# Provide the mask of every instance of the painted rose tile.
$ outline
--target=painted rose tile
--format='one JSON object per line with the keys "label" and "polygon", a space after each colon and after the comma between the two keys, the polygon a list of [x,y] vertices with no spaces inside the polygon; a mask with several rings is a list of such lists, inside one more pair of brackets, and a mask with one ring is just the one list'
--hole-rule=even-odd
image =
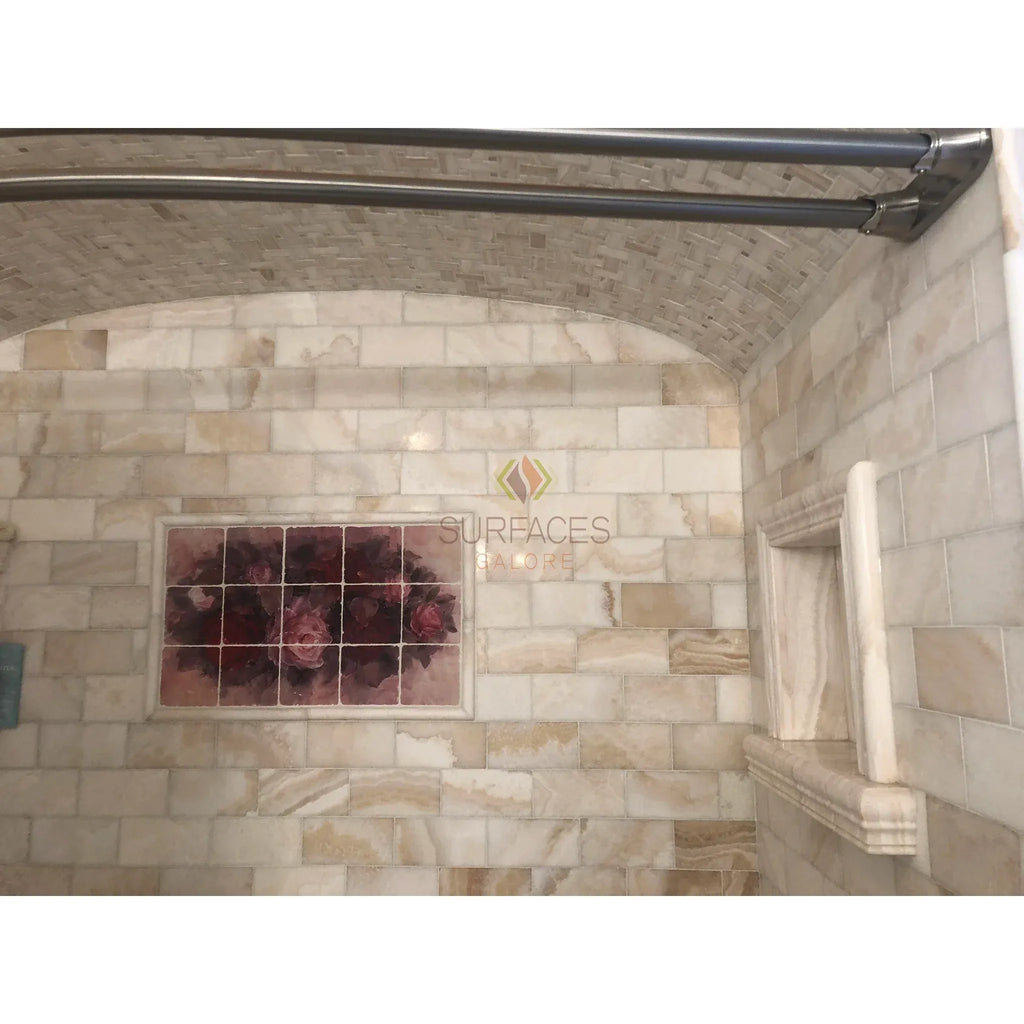
{"label": "painted rose tile", "polygon": [[295,708],[308,707],[353,707],[407,708],[459,705],[462,628],[462,544],[444,541],[455,535],[438,524],[284,526],[258,523],[251,525],[172,527],[167,531],[160,687],[160,704],[165,707]]}

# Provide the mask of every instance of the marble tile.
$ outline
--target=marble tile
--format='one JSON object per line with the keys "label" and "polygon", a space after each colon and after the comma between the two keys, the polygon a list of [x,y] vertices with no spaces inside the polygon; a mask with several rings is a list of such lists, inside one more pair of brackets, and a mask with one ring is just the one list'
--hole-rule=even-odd
{"label": "marble tile", "polygon": [[355,327],[343,328],[332,326],[281,327],[276,329],[275,366],[306,367],[322,367],[355,366],[359,357],[359,329]]}
{"label": "marble tile", "polygon": [[132,768],[212,767],[214,763],[217,725],[212,722],[133,722],[128,729],[126,765]]}
{"label": "marble tile", "polygon": [[[22,721],[16,729],[6,729],[0,732],[0,768],[35,768],[40,739],[40,725]],[[70,728],[78,728],[73,724]],[[58,765],[45,765],[53,767]]]}
{"label": "marble tile", "polygon": [[510,409],[498,411],[483,409],[468,409],[464,410],[450,410],[444,414],[444,446],[447,451],[475,449],[508,449],[526,447],[530,444],[530,411],[526,409]]}
{"label": "marble tile", "polygon": [[674,762],[672,766],[678,770],[709,769],[718,770],[746,770],[747,762],[742,746],[743,739],[752,732],[749,726],[742,724],[717,724],[676,724],[672,726],[672,746]]}
{"label": "marble tile", "polygon": [[311,324],[316,322],[317,309],[315,292],[282,292],[237,296],[234,301],[235,309],[234,324],[240,326],[258,325]]}
{"label": "marble tile", "polygon": [[662,376],[662,400],[665,405],[734,405],[738,403],[737,383],[725,372],[710,362],[670,364],[663,367]]}
{"label": "marble tile", "polygon": [[953,620],[959,624],[1024,626],[1024,525],[955,538],[947,543],[949,578]]}
{"label": "marble tile", "polygon": [[619,719],[622,713],[622,688],[620,679],[616,676],[575,674],[550,674],[532,676],[532,701],[533,715],[542,721],[613,721]]}
{"label": "marble tile", "polygon": [[1024,727],[1024,629],[1003,629],[1003,644],[1007,673],[1011,721],[1016,728]]}
{"label": "marble tile", "polygon": [[[751,392],[747,401],[749,408],[749,427],[751,436],[758,436],[769,423],[786,410],[780,409],[779,392],[779,375],[776,367],[772,367]],[[709,420],[711,408],[729,411],[730,406],[709,407]],[[807,386],[809,387],[810,381],[808,376]]]}
{"label": "marble tile", "polygon": [[438,814],[440,810],[439,778],[436,771],[406,769],[382,769],[378,770],[353,770],[350,774],[351,796],[350,813],[354,815],[378,816]]}
{"label": "marble tile", "polygon": [[893,392],[890,351],[888,331],[884,330],[867,340],[838,365],[835,370],[835,380],[837,419],[840,424],[849,423],[866,410]]}
{"label": "marble tile", "polygon": [[[665,544],[660,538],[614,537],[603,542],[592,541],[574,548],[574,576],[575,580],[626,581],[659,581],[665,578]],[[575,624],[582,625],[589,624],[581,621]]]}
{"label": "marble tile", "polygon": [[252,894],[259,896],[322,896],[345,895],[347,883],[346,866],[340,865],[277,868],[257,868],[253,871]]}
{"label": "marble tile", "polygon": [[[237,495],[308,495],[313,491],[314,463],[312,454],[234,454],[228,460],[227,493]],[[317,456],[318,460],[329,459],[333,456]]]}
{"label": "marble tile", "polygon": [[1005,723],[1009,721],[1006,686],[1000,633],[999,629],[957,628],[931,629],[913,629],[914,655],[917,673],[917,687],[921,707],[953,714]]}
{"label": "marble tile", "polygon": [[[743,582],[733,584],[715,584],[712,588],[713,625],[717,628],[738,629],[746,629],[748,624],[747,605],[747,588]],[[680,625],[690,625],[685,622]]]}
{"label": "marble tile", "polygon": [[920,459],[936,450],[935,437],[935,420],[930,379],[917,380],[900,390],[892,397],[884,400],[866,413],[863,420],[867,438],[868,457],[876,462],[878,477]]}
{"label": "marble tile", "polygon": [[[200,896],[247,896],[253,894],[253,868],[208,867],[171,867],[160,870],[160,894],[167,896],[181,895]],[[262,872],[273,869],[256,869]]]}
{"label": "marble tile", "polygon": [[738,408],[733,406],[710,406],[706,408],[708,443],[710,448],[731,448],[738,449],[741,443],[740,439],[739,414]]}
{"label": "marble tile", "polygon": [[298,864],[301,859],[301,837],[302,823],[296,819],[282,818],[230,818],[223,817],[213,819],[210,840],[209,864],[214,865],[267,866]]}
{"label": "marble tile", "polygon": [[118,840],[118,822],[116,818],[98,818],[79,817],[75,818],[36,818],[33,822],[29,856],[32,862],[50,864],[106,864],[115,859]]}
{"label": "marble tile", "polygon": [[143,463],[142,490],[147,496],[208,495],[218,495],[225,492],[227,481],[227,458],[223,455],[208,454],[204,455],[168,455],[147,457]]}
{"label": "marble tile", "polygon": [[87,721],[109,722],[113,721],[128,722],[137,722],[144,716],[145,700],[145,678],[138,676],[89,676],[83,681],[77,716]]}
{"label": "marble tile", "polygon": [[310,410],[279,410],[269,414],[271,419],[271,442],[269,446],[276,452],[326,452],[354,450],[357,446],[358,413],[354,410],[340,410],[314,409]]}
{"label": "marble tile", "polygon": [[318,322],[322,324],[358,324],[399,323],[402,319],[403,293],[395,290],[352,290],[354,291],[316,292],[317,314]]}
{"label": "marble tile", "polygon": [[723,894],[722,872],[702,870],[667,870],[633,869],[628,872],[628,889],[630,895],[649,896],[719,896]]}
{"label": "marble tile", "polygon": [[1019,894],[1021,882],[1021,845],[1018,836],[1009,828],[935,798],[927,796],[927,822],[933,879],[952,892],[961,895],[996,895]]}
{"label": "marble tile", "polygon": [[671,821],[650,820],[646,821],[602,818],[590,818],[582,820],[581,843],[582,864],[587,865],[604,866],[670,868],[674,866],[675,852],[673,825]]}
{"label": "marble tile", "polygon": [[210,816],[235,816],[255,813],[257,808],[257,771],[187,769],[170,771],[168,802],[169,813],[173,817]]}
{"label": "marble tile", "polygon": [[577,866],[580,861],[580,823],[573,819],[514,821],[495,817],[487,821],[487,850],[489,864],[497,866]]}
{"label": "marble tile", "polygon": [[384,768],[395,764],[395,724],[391,722],[375,722],[354,721],[350,722],[310,722],[308,728],[308,763],[312,766],[321,766],[339,768]]}
{"label": "marble tile", "polygon": [[678,537],[688,537],[704,535],[708,532],[708,496],[704,494],[661,494],[657,495],[620,495],[618,517],[621,530],[631,536]]}
{"label": "marble tile", "polygon": [[580,764],[581,768],[668,769],[672,767],[672,751],[671,732],[668,725],[654,724],[580,724]]}
{"label": "marble tile", "polygon": [[359,360],[361,366],[389,366],[400,367],[408,365],[435,366],[443,365],[445,361],[445,332],[443,326],[404,325],[400,326],[365,326],[361,328]]}
{"label": "marble tile", "polygon": [[584,363],[616,363],[619,359],[618,325],[613,323],[566,322],[562,323],[536,323],[532,325],[532,360],[526,360],[541,364]]}
{"label": "marble tile", "polygon": [[[488,404],[489,383],[486,369],[482,367],[451,368],[429,367],[420,368],[406,367],[402,372],[403,405],[408,408],[447,408],[480,407]],[[510,401],[489,403],[523,407],[534,403],[528,399],[517,400],[515,394],[509,394]]]}
{"label": "marble tile", "polygon": [[476,676],[475,708],[477,721],[485,721],[527,720],[531,718],[531,681],[528,675],[516,675],[485,674]]}
{"label": "marble tile", "polygon": [[712,721],[715,717],[716,686],[713,676],[638,676],[626,675],[624,682],[625,719],[635,721],[679,722],[684,721]]}
{"label": "marble tile", "polygon": [[1021,730],[998,726],[965,718],[962,723],[967,794],[966,802],[971,810],[1009,826],[1018,831],[1024,831],[1024,810],[1020,798],[1024,782],[1024,734]]}
{"label": "marble tile", "polygon": [[484,768],[486,761],[486,729],[484,724],[467,722],[443,723],[424,722],[420,723],[398,723],[396,735],[396,764],[401,767],[446,768]]}
{"label": "marble tile", "polygon": [[[618,624],[618,586],[609,582],[544,582],[517,589],[529,596],[532,606],[532,621],[535,626],[608,626]],[[515,589],[513,584],[493,584],[496,586]],[[478,592],[478,615],[483,622],[484,617],[480,608]]]}
{"label": "marble tile", "polygon": [[311,864],[350,864],[369,865],[390,864],[394,858],[394,825],[392,819],[311,818],[302,824],[302,861]]}
{"label": "marble tile", "polygon": [[[306,746],[306,724],[297,722],[226,722],[218,724],[216,762],[219,767],[255,768],[298,767],[304,763]],[[311,728],[310,745],[310,763],[315,764],[313,752],[314,744]]]}
{"label": "marble tile", "polygon": [[581,634],[578,641],[577,666],[580,671],[619,673],[658,674],[666,671],[668,665],[667,634],[665,630],[630,629],[618,628],[614,629],[595,629]]}
{"label": "marble tile", "polygon": [[263,412],[196,412],[188,415],[185,444],[186,451],[190,453],[241,452],[267,452],[270,447],[270,414]]}
{"label": "marble tile", "polygon": [[709,444],[709,417],[704,408],[695,406],[619,406],[618,411],[618,445],[624,449],[687,448],[706,448]]}
{"label": "marble tile", "polygon": [[259,813],[265,816],[272,815],[315,816],[348,814],[350,804],[349,773],[341,769],[262,769],[258,774]]}
{"label": "marble tile", "polygon": [[[583,365],[572,367],[573,404],[577,406],[623,407],[634,406],[661,406],[660,367],[652,365]],[[703,403],[694,402],[689,404],[698,405]]]}
{"label": "marble tile", "polygon": [[578,732],[576,723],[492,723],[487,730],[487,764],[489,768],[573,768],[579,765],[579,747]]}
{"label": "marble tile", "polygon": [[442,817],[397,819],[395,825],[395,861],[404,865],[430,865],[466,867],[486,864],[487,820],[482,818],[446,818]]}
{"label": "marble tile", "polygon": [[735,449],[680,450],[672,449],[664,452],[664,487],[671,492],[740,492],[742,488],[740,453]]}
{"label": "marble tile", "polygon": [[754,871],[757,866],[757,853],[754,821],[679,821],[674,824],[675,836],[675,862],[677,868],[696,870]]}
{"label": "marble tile", "polygon": [[129,453],[147,454],[169,452],[184,452],[186,440],[186,418],[177,413],[102,413],[102,433],[99,448],[104,454]]}
{"label": "marble tile", "polygon": [[488,769],[477,770],[467,769],[448,769],[441,772],[441,813],[446,816],[469,815],[501,815],[519,817],[530,817],[532,805],[533,781],[529,772]]}
{"label": "marble tile", "polygon": [[[0,407],[9,412],[38,412],[55,410],[59,407],[70,408],[62,401],[64,388],[70,381],[65,381],[59,371],[21,371],[0,373]],[[84,401],[86,410],[93,407],[89,404],[89,385],[95,383],[97,373],[102,375],[107,371],[77,371],[73,379],[87,378],[84,385],[80,383],[72,386],[75,406]]]}
{"label": "marble tile", "polygon": [[404,292],[403,319],[405,323],[484,323],[488,317],[488,299],[461,295],[425,294]]}
{"label": "marble tile", "polygon": [[[984,339],[1007,323],[1008,311],[1006,280],[1003,258],[1004,254],[1003,231],[995,231],[972,255],[975,305],[979,338]],[[979,217],[977,222],[970,229],[977,230],[984,221]]]}
{"label": "marble tile", "polygon": [[882,552],[882,575],[888,625],[943,625],[949,623],[950,617],[945,555],[942,543],[936,542]]}
{"label": "marble tile", "polygon": [[670,673],[685,675],[718,674],[746,674],[749,670],[749,652],[747,632],[743,630],[709,630],[688,629],[671,631],[669,635],[669,655]]}
{"label": "marble tile", "polygon": [[985,445],[980,437],[901,471],[904,518],[907,542],[912,543],[974,531],[990,525],[991,515]]}
{"label": "marble tile", "polygon": [[670,581],[681,583],[704,581],[718,583],[728,581],[742,582],[746,580],[746,569],[743,539],[737,538],[695,538],[673,539],[665,541],[666,575]]}
{"label": "marble tile", "polygon": [[448,326],[445,330],[446,339],[445,360],[448,365],[460,366],[479,365],[520,365],[530,362],[531,346],[531,327],[527,324],[500,323],[484,325],[462,326]]}
{"label": "marble tile", "polygon": [[483,453],[458,453],[405,452],[401,457],[401,493],[406,494],[474,494],[483,493],[487,490],[488,480],[486,457]]}
{"label": "marble tile", "polygon": [[105,770],[99,769],[82,771],[78,809],[80,814],[101,817],[158,815],[166,812],[168,795],[168,771],[159,769]]}
{"label": "marble tile", "polygon": [[579,493],[618,494],[632,494],[658,492],[662,491],[663,479],[662,452],[658,451],[605,451],[601,452],[579,451],[575,457],[575,490]]}
{"label": "marble tile", "polygon": [[138,817],[124,819],[120,828],[118,862],[123,865],[206,865],[209,853],[211,823],[209,819],[179,819]]}
{"label": "marble tile", "polygon": [[534,814],[540,817],[555,817],[598,816],[623,817],[625,812],[624,772],[612,770],[589,769],[585,770],[549,770],[535,771],[533,776]]}
{"label": "marble tile", "polygon": [[671,818],[683,820],[717,817],[719,812],[719,785],[717,773],[712,771],[635,771],[626,774],[626,810],[628,816],[642,818]]}
{"label": "marble tile", "polygon": [[1024,520],[1024,489],[1021,482],[1021,471],[1016,430],[1016,424],[992,433],[988,437],[989,476],[991,491],[994,521],[998,523],[1010,523]]}
{"label": "marble tile", "polygon": [[618,432],[616,410],[611,408],[535,408],[530,411],[532,423],[531,441],[534,445],[547,448],[586,449],[612,449],[618,445]]}
{"label": "marble tile", "polygon": [[398,493],[400,486],[402,456],[398,453],[361,453],[319,454],[314,456],[316,494],[349,494],[384,495]]}
{"label": "marble tile", "polygon": [[187,369],[190,365],[192,350],[192,331],[190,327],[157,326],[146,328],[109,330],[108,334],[106,367],[111,370],[120,369],[156,370],[161,369]]}
{"label": "marble tile", "polygon": [[233,320],[235,304],[232,296],[214,296],[206,298],[183,300],[159,304],[151,307],[149,322],[156,327],[191,326],[229,326]]}
{"label": "marble tile", "polygon": [[[476,587],[476,614],[478,627],[528,627],[531,621],[531,587],[518,583],[487,582]],[[563,624],[559,623],[541,622],[540,625]]]}
{"label": "marble tile", "polygon": [[625,870],[610,868],[543,868],[533,870],[533,891],[534,895],[557,896],[625,896],[627,891]]}
{"label": "marble tile", "polygon": [[[487,404],[493,407],[526,408],[536,406],[567,406],[573,404],[573,385],[572,368],[568,366],[499,366],[487,368]],[[607,404],[602,401],[588,404]]]}
{"label": "marble tile", "polygon": [[89,587],[31,586],[10,588],[3,603],[4,629],[22,630],[45,629],[83,629],[89,625]]}
{"label": "marble tile", "polygon": [[71,894],[77,896],[154,896],[159,894],[160,874],[159,869],[151,868],[86,867],[78,866],[73,872]]}
{"label": "marble tile", "polygon": [[[38,727],[38,761],[40,767],[69,768],[79,767],[96,768],[120,767],[124,765],[128,726],[124,723],[46,723]],[[2,739],[0,739],[0,763],[4,762]],[[26,764],[16,764],[12,767],[31,766],[33,762]]]}
{"label": "marble tile", "polygon": [[752,701],[752,687],[754,682],[750,676],[719,676],[716,681],[716,705],[717,721],[725,723],[744,723],[748,724],[753,722]]}
{"label": "marble tile", "polygon": [[134,664],[131,632],[109,630],[105,631],[68,631],[47,633],[44,657],[44,671],[54,675],[83,673],[88,674],[127,673],[132,671]]}
{"label": "marble tile", "polygon": [[576,633],[567,629],[546,629],[514,630],[488,629],[487,634],[487,661],[488,671],[498,673],[531,673],[570,672],[576,670]]}
{"label": "marble tile", "polygon": [[22,370],[104,370],[107,365],[107,332],[103,330],[36,330],[25,333]]}
{"label": "marble tile", "polygon": [[136,422],[137,414],[61,413],[45,413],[27,412],[16,415],[15,451],[21,455],[41,455],[84,454],[99,451],[103,440],[102,427],[108,416]]}
{"label": "marble tile", "polygon": [[491,869],[458,867],[440,869],[439,890],[441,895],[452,896],[525,896],[531,894],[531,871],[526,868],[495,868]]}
{"label": "marble tile", "polygon": [[330,409],[381,408],[394,407],[401,404],[402,388],[402,372],[398,369],[344,368],[317,368],[315,379],[315,407]]}

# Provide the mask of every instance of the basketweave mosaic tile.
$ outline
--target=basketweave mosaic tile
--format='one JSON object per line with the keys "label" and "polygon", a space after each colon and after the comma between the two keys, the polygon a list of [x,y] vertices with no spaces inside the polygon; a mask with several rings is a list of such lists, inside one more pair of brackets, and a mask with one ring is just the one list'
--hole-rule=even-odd
{"label": "basketweave mosaic tile", "polygon": [[151,656],[154,713],[201,712],[240,717],[453,717],[471,713],[471,624],[472,560],[464,556],[461,530],[452,527],[456,519],[374,522],[285,521],[233,516],[223,523],[217,517],[162,519],[158,527]]}

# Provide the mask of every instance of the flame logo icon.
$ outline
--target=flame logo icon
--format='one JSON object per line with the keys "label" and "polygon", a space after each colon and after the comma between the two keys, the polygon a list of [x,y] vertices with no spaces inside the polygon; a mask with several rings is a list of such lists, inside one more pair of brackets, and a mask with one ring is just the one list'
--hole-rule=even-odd
{"label": "flame logo icon", "polygon": [[553,480],[539,459],[524,456],[519,459],[513,459],[495,476],[498,484],[510,499],[517,500],[525,505],[531,499],[538,500]]}

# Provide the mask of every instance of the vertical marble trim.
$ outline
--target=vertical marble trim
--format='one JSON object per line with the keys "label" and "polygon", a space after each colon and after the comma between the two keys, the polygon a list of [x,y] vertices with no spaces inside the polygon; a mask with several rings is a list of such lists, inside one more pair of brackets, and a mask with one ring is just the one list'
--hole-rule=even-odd
{"label": "vertical marble trim", "polygon": [[994,129],[993,138],[999,196],[1002,209],[1002,222],[1004,246],[1003,263],[1018,437],[1018,458],[1021,464],[1021,480],[1024,485],[1024,129]]}
{"label": "vertical marble trim", "polygon": [[847,474],[811,487],[770,507],[761,514],[757,530],[760,568],[765,590],[765,620],[768,636],[765,648],[770,720],[773,737],[785,739],[813,739],[817,737],[787,735],[790,708],[782,673],[779,639],[783,632],[801,628],[799,623],[785,621],[776,600],[777,574],[785,572],[785,559],[775,557],[779,549],[815,546],[840,548],[848,635],[849,679],[848,697],[855,732],[858,770],[873,782],[893,783],[899,780],[888,663],[878,530],[875,468],[871,462],[858,462]]}

